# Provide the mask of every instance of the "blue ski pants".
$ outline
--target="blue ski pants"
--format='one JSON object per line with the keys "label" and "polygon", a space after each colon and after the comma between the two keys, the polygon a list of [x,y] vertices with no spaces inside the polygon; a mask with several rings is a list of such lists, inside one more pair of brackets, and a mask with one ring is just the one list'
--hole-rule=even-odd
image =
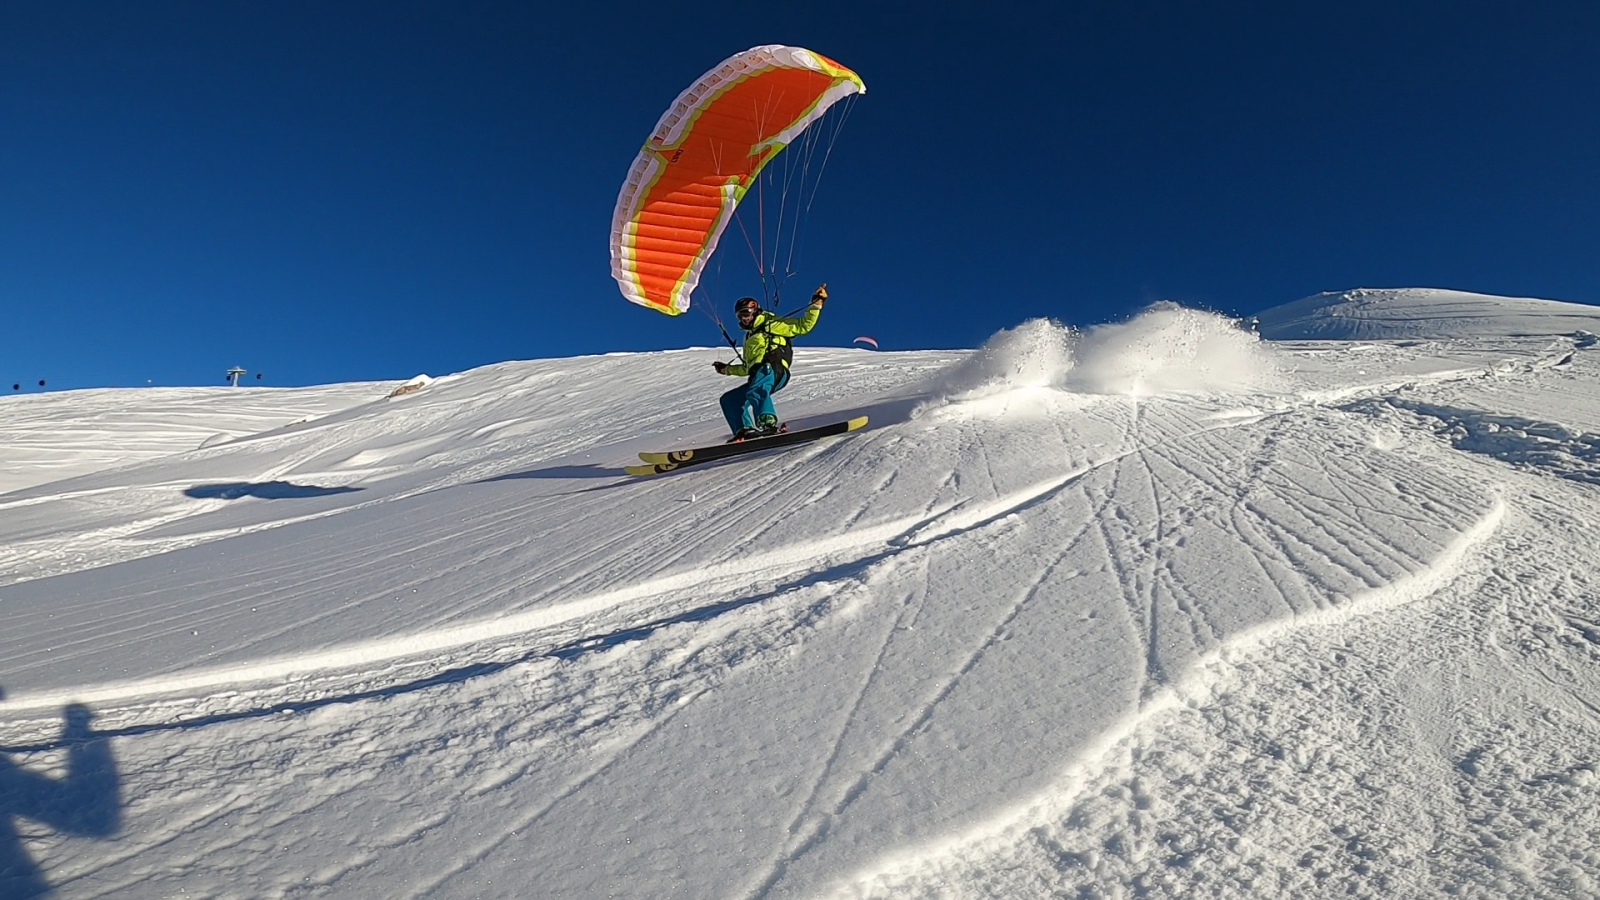
{"label": "blue ski pants", "polygon": [[777,417],[772,395],[781,390],[789,381],[788,369],[762,364],[754,369],[745,384],[724,393],[720,399],[721,407],[731,431],[736,433],[743,428],[753,427],[761,416]]}

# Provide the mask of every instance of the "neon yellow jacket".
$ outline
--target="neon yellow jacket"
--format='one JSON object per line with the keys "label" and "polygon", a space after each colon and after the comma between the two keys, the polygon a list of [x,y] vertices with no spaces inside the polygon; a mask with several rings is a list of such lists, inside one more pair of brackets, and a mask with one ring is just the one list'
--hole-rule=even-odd
{"label": "neon yellow jacket", "polygon": [[763,361],[787,368],[792,354],[790,338],[806,335],[814,328],[820,316],[821,307],[811,305],[802,315],[793,317],[780,317],[766,311],[760,312],[752,322],[745,339],[741,355],[745,363],[729,365],[724,372],[728,375],[746,376]]}

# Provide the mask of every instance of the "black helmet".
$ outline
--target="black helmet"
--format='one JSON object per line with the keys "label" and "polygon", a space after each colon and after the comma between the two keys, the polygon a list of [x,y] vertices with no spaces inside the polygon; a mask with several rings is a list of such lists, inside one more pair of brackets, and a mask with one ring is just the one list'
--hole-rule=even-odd
{"label": "black helmet", "polygon": [[746,296],[738,300],[735,305],[735,312],[736,316],[747,310],[752,310],[759,313],[762,304],[755,298]]}

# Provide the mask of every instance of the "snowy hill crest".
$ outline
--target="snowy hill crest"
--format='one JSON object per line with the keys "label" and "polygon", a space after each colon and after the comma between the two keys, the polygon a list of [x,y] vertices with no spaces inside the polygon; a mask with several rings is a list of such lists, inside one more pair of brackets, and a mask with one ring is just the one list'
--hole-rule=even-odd
{"label": "snowy hill crest", "polygon": [[1531,298],[1510,298],[1439,289],[1359,289],[1318,294],[1259,313],[1261,336],[1275,340],[1372,340],[1516,337],[1600,332],[1600,307]]}

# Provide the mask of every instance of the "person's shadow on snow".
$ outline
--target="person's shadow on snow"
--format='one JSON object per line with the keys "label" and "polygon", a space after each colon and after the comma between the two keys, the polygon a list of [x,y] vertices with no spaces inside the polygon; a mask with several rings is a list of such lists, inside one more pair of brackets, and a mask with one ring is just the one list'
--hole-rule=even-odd
{"label": "person's shadow on snow", "polygon": [[96,737],[90,726],[92,713],[87,706],[73,704],[64,708],[61,740],[47,746],[66,751],[65,773],[55,778],[19,765],[5,748],[0,748],[0,900],[20,900],[45,896],[52,888],[23,845],[23,829],[46,828],[63,834],[104,838],[114,835],[121,827],[120,781],[108,737]]}

